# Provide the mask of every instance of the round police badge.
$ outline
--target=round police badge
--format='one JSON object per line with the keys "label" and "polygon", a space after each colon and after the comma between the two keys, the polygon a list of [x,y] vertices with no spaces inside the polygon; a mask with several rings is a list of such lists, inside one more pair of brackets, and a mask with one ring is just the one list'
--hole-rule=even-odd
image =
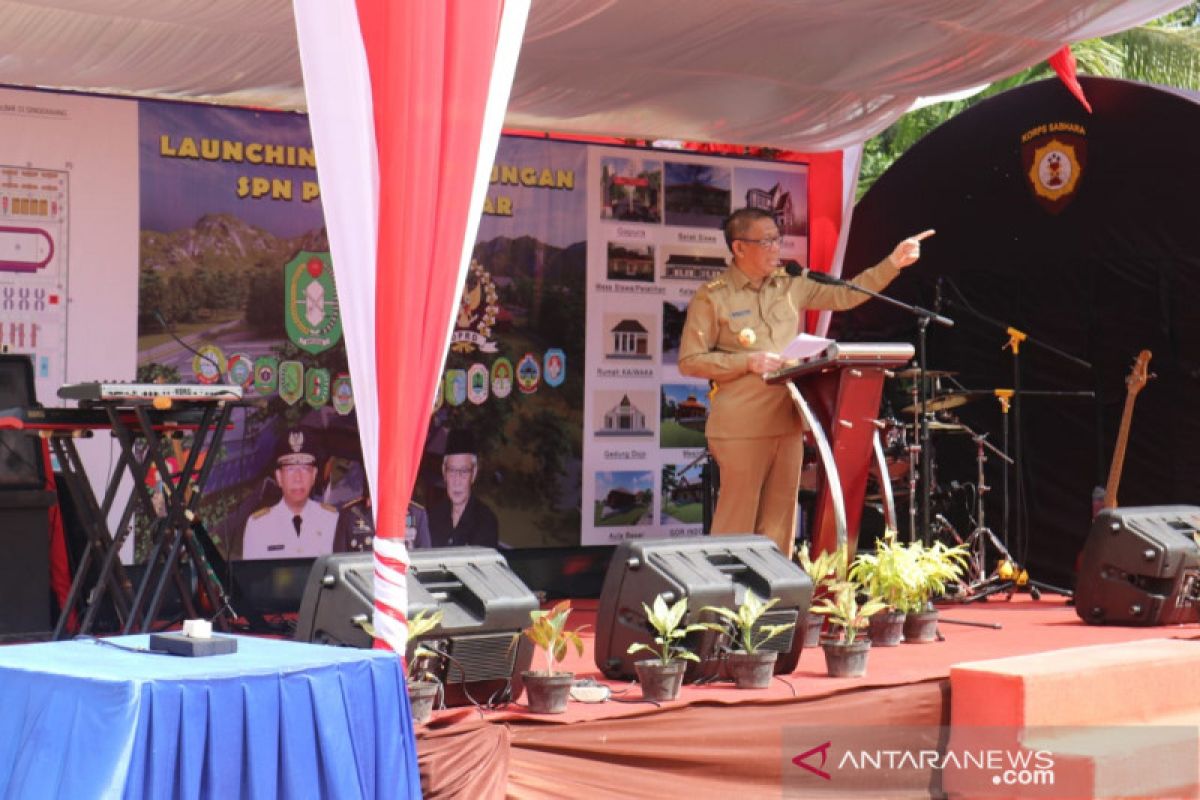
{"label": "round police badge", "polygon": [[250,389],[254,380],[253,364],[247,355],[240,353],[229,355],[226,371],[227,380],[232,384],[240,386],[244,389]]}
{"label": "round police badge", "polygon": [[226,370],[226,359],[221,349],[215,345],[208,344],[199,348],[192,360],[193,373],[198,381],[205,384],[215,384],[219,382]]}

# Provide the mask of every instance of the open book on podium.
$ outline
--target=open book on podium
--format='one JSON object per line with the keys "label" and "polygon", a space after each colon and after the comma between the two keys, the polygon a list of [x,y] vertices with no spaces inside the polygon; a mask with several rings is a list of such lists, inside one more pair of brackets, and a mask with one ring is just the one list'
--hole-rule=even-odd
{"label": "open book on podium", "polygon": [[[842,343],[801,334],[784,349],[785,367],[763,376],[769,384],[785,384],[815,440],[823,469],[818,471],[816,504],[808,527],[814,555],[848,545],[851,558],[856,549],[868,476],[873,457],[881,475],[888,474],[876,425],[886,370],[906,365],[914,356],[914,347],[908,343]],[[885,517],[890,525],[895,525],[894,503],[887,480],[881,480],[885,493]]]}

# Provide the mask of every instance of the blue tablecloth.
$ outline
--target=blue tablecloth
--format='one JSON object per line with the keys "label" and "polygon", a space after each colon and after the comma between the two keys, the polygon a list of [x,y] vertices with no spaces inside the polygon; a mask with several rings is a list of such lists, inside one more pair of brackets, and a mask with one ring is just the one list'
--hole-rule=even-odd
{"label": "blue tablecloth", "polygon": [[[390,653],[240,637],[236,654],[196,658],[129,652],[86,640],[0,647],[0,797],[5,798],[347,798],[421,797],[410,710],[399,661]],[[129,647],[148,648],[148,636],[127,636],[108,640]]]}

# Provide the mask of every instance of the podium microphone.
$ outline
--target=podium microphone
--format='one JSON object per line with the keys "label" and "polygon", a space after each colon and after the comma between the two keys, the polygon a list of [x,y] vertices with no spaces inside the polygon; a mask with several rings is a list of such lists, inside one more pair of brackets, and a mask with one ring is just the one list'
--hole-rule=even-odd
{"label": "podium microphone", "polygon": [[794,277],[802,277],[817,283],[831,285],[845,285],[847,282],[826,273],[815,271],[802,266],[796,261],[792,259],[787,259],[782,262],[783,268],[788,275]]}

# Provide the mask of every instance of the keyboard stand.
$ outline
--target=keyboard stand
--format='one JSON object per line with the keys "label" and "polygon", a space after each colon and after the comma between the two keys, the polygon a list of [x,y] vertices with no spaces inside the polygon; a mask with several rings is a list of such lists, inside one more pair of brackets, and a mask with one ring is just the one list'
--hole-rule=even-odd
{"label": "keyboard stand", "polygon": [[[114,409],[109,409],[114,431],[125,453],[133,453],[137,435],[145,439],[148,457],[163,477],[165,512],[160,519],[153,506],[153,493],[147,482],[146,464],[134,458],[128,460],[143,511],[157,521],[152,535],[153,546],[146,562],[146,570],[132,601],[130,615],[125,621],[124,633],[132,632],[150,591],[140,630],[149,630],[156,619],[169,581],[177,586],[189,619],[199,615],[179,569],[183,553],[195,566],[199,595],[210,610],[204,616],[213,617],[214,626],[220,630],[229,630],[229,620],[220,612],[228,605],[228,596],[208,561],[193,529],[193,524],[206,481],[217,456],[233,407],[230,402],[205,403],[200,420],[192,432],[193,442],[185,463],[178,473],[172,474],[162,453],[162,439],[156,432],[145,406],[135,407],[139,430],[135,431],[126,425]],[[198,465],[199,454],[207,452],[203,465]]]}
{"label": "keyboard stand", "polygon": [[[80,503],[79,515],[87,537],[87,542],[53,633],[54,640],[65,638],[65,627],[73,612],[81,613],[79,633],[89,633],[107,590],[110,594],[119,622],[128,620],[132,594],[132,584],[118,557],[123,535],[114,540],[107,527],[107,520],[123,473],[120,463],[109,481],[103,505],[98,505],[75,445],[75,439],[80,436],[91,437],[92,430],[78,431],[53,431],[41,432],[46,436],[62,470],[62,476],[72,497]],[[99,577],[86,598],[81,595],[86,585],[93,558],[101,561]],[[134,503],[131,498],[126,505],[118,531],[126,531]]]}
{"label": "keyboard stand", "polygon": [[[192,528],[203,489],[232,414],[233,402],[190,398],[169,411],[153,409],[149,402],[90,401],[78,409],[31,409],[4,417],[0,427],[17,428],[47,438],[63,472],[63,480],[80,505],[79,514],[88,540],[53,635],[55,639],[68,638],[67,625],[73,614],[80,618],[78,634],[91,634],[106,593],[111,599],[122,633],[148,631],[157,618],[168,582],[175,584],[188,617],[199,616],[188,585],[179,569],[183,552],[197,566],[199,591],[214,615],[227,606],[227,597],[218,577],[211,569]],[[75,445],[75,438],[92,436],[95,430],[111,430],[120,445],[121,455],[105,489],[103,503],[98,502]],[[136,590],[120,560],[120,550],[129,533],[134,510],[139,509],[152,521],[150,557]],[[180,472],[172,474],[162,453],[163,432],[192,433],[192,450]],[[114,536],[107,524],[125,475],[134,479]],[[153,465],[161,476],[167,508],[162,518],[154,508],[152,487],[147,483],[148,468]],[[94,586],[85,594],[91,571],[98,562],[100,570]],[[213,622],[219,630],[228,630],[229,621],[220,617]],[[198,467],[199,454],[207,452],[204,464]]]}

